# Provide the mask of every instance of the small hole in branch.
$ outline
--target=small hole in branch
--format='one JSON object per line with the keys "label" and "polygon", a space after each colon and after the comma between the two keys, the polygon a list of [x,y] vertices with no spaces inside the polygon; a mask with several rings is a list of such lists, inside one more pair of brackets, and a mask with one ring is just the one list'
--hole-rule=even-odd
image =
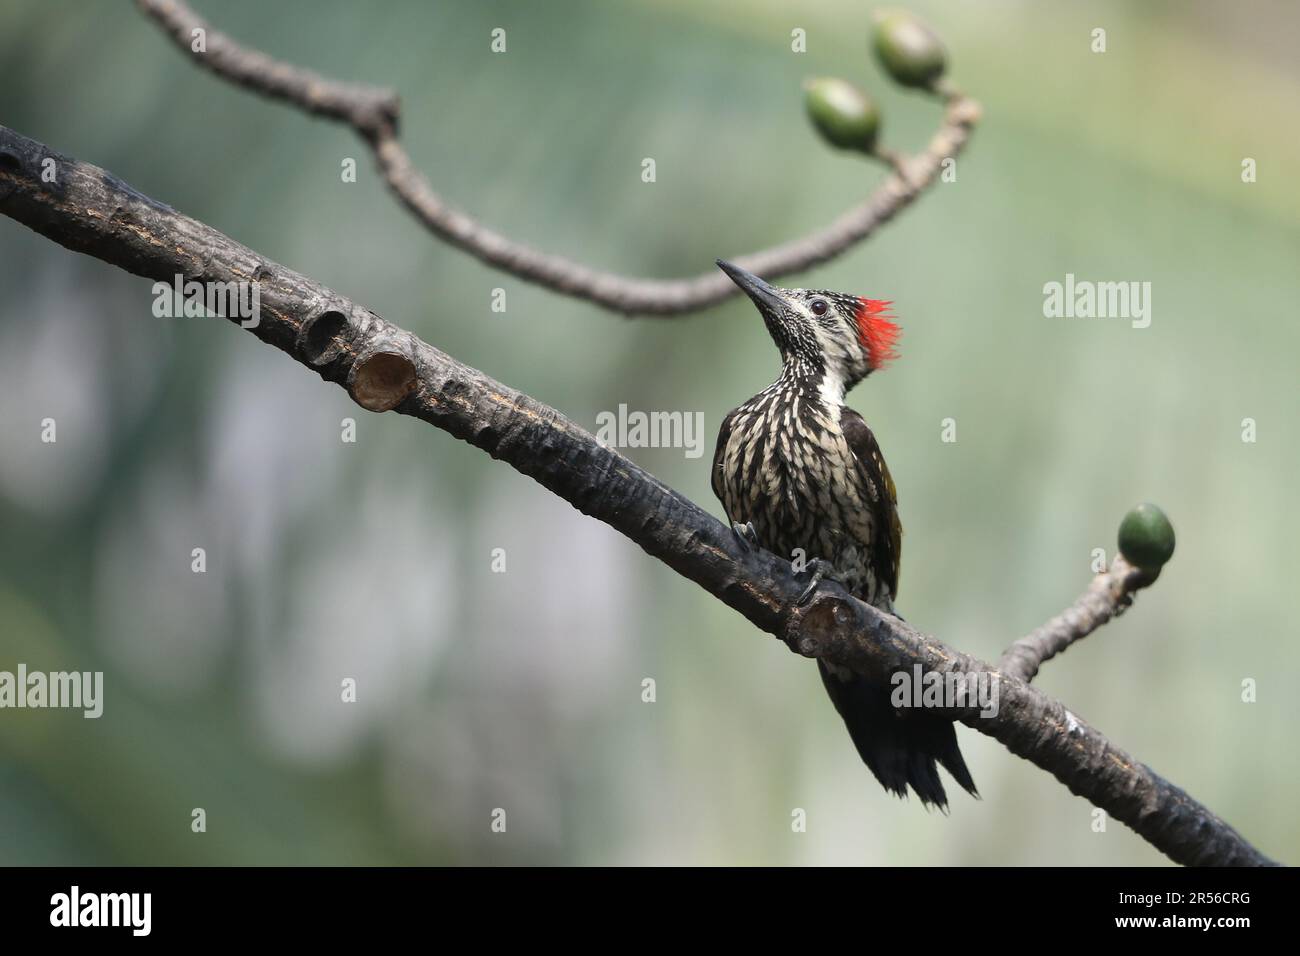
{"label": "small hole in branch", "polygon": [[341,312],[331,310],[324,313],[309,321],[303,338],[302,351],[306,359],[313,364],[318,364],[336,357],[342,345],[341,335],[348,327],[348,320]]}

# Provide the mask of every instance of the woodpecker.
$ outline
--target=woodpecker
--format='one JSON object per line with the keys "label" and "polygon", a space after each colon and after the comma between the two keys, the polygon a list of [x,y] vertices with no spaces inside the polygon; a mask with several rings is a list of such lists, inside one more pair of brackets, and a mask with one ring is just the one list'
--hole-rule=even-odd
{"label": "woodpecker", "polygon": [[[777,288],[733,264],[718,259],[717,265],[754,301],[782,358],[778,380],[727,415],[720,430],[710,483],[742,544],[762,547],[789,560],[803,555],[812,577],[800,600],[806,602],[821,579],[835,579],[854,595],[886,613],[895,614],[902,534],[893,482],[876,439],[860,414],[844,404],[847,391],[895,358],[898,333],[889,302],[828,291]],[[905,798],[909,785],[924,804],[946,809],[947,797],[935,764],[941,764],[968,793],[979,796],[958,747],[954,724],[932,713],[893,708],[890,685],[819,660],[822,681],[863,761],[885,789]]]}

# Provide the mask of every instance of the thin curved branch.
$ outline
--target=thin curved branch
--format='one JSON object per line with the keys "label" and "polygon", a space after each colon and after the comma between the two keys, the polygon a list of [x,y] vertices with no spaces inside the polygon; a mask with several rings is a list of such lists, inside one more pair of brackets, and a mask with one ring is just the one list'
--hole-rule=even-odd
{"label": "thin curved branch", "polygon": [[[0,212],[67,247],[149,278],[171,283],[176,275],[201,283],[259,282],[261,317],[250,331],[325,378],[346,387],[356,401],[372,411],[392,410],[424,420],[510,464],[580,510],[603,521],[800,653],[838,663],[864,674],[888,675],[918,667],[925,673],[984,674],[998,686],[1000,706],[986,716],[974,707],[949,710],[950,714],[1054,775],[1071,790],[1129,826],[1177,863],[1261,866],[1272,862],[1209,810],[1108,741],[1102,734],[1025,682],[1000,672],[856,600],[835,583],[823,585],[807,608],[796,606],[803,585],[786,561],[761,550],[741,548],[728,527],[552,408],[485,376],[329,289],[255,253],[221,233],[135,191],[104,170],[54,153],[43,145],[0,126]],[[49,159],[54,161],[55,182],[43,182],[41,173]]]}
{"label": "thin curved branch", "polygon": [[1001,657],[998,667],[1002,673],[1030,683],[1036,675],[1042,664],[1119,615],[1131,605],[1136,592],[1154,582],[1156,576],[1130,564],[1121,555],[1117,555],[1110,569],[1097,575],[1083,594],[1068,608],[1010,646]]}
{"label": "thin curved branch", "polygon": [[[604,272],[524,244],[492,230],[446,202],[418,170],[397,138],[398,98],[392,91],[334,82],[241,45],[212,27],[181,0],[137,0],[138,6],[164,29],[182,51],[211,71],[243,87],[351,126],[371,147],[384,180],[402,204],[439,238],[496,268],[555,291],[620,313],[670,316],[693,312],[739,295],[739,289],[717,270],[682,279],[645,279]],[[944,88],[944,119],[925,150],[916,156],[891,156],[892,171],[868,198],[820,230],[769,249],[728,258],[750,271],[774,278],[798,272],[837,257],[865,239],[908,206],[938,179],[944,160],[960,155],[981,115],[978,103],[953,89]],[[195,30],[205,31],[206,53],[192,48]]]}
{"label": "thin curved branch", "polygon": [[171,37],[177,45],[203,67],[238,85],[271,98],[291,103],[309,113],[346,123],[368,139],[386,129],[396,129],[401,106],[397,94],[391,89],[334,81],[307,69],[283,63],[257,50],[243,46],[225,34],[212,28],[181,0],[138,0],[140,8],[152,17]]}

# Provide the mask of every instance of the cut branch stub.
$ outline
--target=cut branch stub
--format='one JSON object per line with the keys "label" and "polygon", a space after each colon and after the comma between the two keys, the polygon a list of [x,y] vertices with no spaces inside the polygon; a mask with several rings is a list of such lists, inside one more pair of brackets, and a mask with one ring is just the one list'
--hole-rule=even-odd
{"label": "cut branch stub", "polygon": [[391,343],[363,353],[354,364],[348,378],[348,390],[356,402],[370,411],[384,412],[399,406],[417,387],[417,375],[414,360],[404,351],[400,351]]}
{"label": "cut branch stub", "polygon": [[838,642],[850,638],[856,617],[852,607],[848,601],[828,592],[831,587],[825,587],[809,604],[792,609],[786,621],[783,639],[789,648],[796,653],[808,657],[819,657]]}

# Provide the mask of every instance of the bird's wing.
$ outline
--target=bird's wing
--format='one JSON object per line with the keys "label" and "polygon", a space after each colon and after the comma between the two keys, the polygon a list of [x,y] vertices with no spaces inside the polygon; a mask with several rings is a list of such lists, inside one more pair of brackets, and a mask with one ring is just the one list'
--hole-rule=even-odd
{"label": "bird's wing", "polygon": [[725,511],[727,507],[725,493],[725,477],[724,472],[726,447],[732,430],[733,421],[738,409],[733,409],[723,420],[719,433],[711,473],[711,485],[715,494],[723,505]]}
{"label": "bird's wing", "polygon": [[856,459],[860,474],[873,490],[869,506],[873,511],[877,533],[873,536],[872,549],[873,563],[880,571],[883,582],[888,586],[891,599],[896,599],[900,566],[902,526],[898,514],[895,486],[875,437],[860,414],[846,406],[842,410],[840,424],[850,450]]}

